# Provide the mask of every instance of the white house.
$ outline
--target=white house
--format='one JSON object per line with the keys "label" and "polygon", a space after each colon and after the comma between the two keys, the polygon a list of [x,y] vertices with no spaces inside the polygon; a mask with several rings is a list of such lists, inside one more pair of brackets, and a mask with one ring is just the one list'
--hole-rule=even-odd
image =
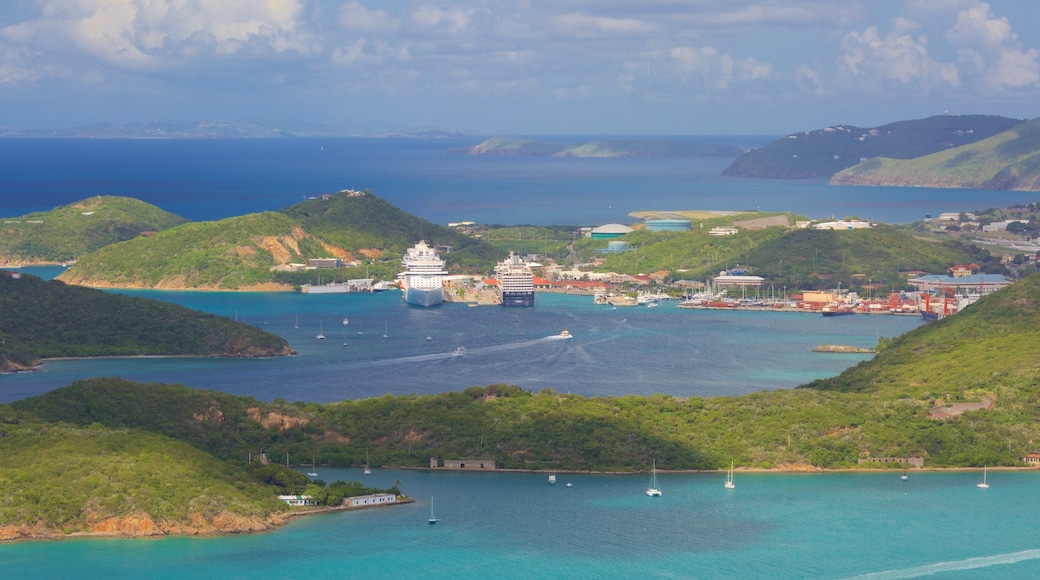
{"label": "white house", "polygon": [[291,506],[305,506],[316,505],[317,503],[311,496],[301,495],[278,495],[278,499]]}

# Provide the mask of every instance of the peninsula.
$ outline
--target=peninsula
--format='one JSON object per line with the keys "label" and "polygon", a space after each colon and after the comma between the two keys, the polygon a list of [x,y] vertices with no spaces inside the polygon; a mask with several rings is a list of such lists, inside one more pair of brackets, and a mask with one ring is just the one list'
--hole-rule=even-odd
{"label": "peninsula", "polygon": [[296,354],[284,339],[249,325],[164,302],[108,293],[97,290],[67,285],[58,281],[45,281],[33,276],[0,272],[0,372],[30,369],[46,358],[157,355],[259,357]]}

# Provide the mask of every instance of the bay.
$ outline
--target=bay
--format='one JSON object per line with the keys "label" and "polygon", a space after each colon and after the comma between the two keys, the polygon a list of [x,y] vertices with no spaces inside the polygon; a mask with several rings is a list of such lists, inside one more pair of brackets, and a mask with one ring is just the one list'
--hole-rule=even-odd
{"label": "bay", "polygon": [[[5,577],[64,578],[160,577],[238,578],[565,577],[899,578],[922,577],[1020,578],[1040,576],[1036,508],[1040,473],[990,472],[991,490],[977,489],[978,473],[914,473],[906,484],[890,473],[737,474],[737,490],[724,491],[722,474],[662,474],[663,499],[645,497],[646,476],[563,475],[575,487],[547,486],[544,474],[427,472],[377,469],[368,479],[357,470],[318,469],[323,479],[365,480],[376,487],[400,483],[417,504],[305,518],[272,533],[244,536],[144,540],[80,539],[0,545],[0,569]],[[177,358],[48,361],[38,372],[0,376],[0,401],[21,400],[90,376],[120,376],[139,381],[176,382],[251,396],[320,402],[382,395],[438,392],[497,382],[589,395],[670,394],[685,396],[731,395],[793,386],[835,374],[866,357],[811,353],[812,346],[824,343],[867,347],[922,324],[917,318],[677,310],[669,303],[655,309],[595,307],[589,297],[539,294],[535,309],[467,308],[455,304],[427,310],[408,308],[397,294],[330,296],[135,291],[127,294],[149,296],[242,320],[285,336],[299,356],[256,360]],[[1036,193],[886,188],[833,188],[818,180],[765,181],[721,177],[730,159],[655,159],[599,160],[470,157],[451,151],[473,140],[345,139],[202,141],[0,140],[0,216],[15,216],[100,194],[131,195],[198,221],[282,208],[305,197],[347,188],[369,189],[401,208],[437,223],[466,220],[488,223],[583,224],[630,222],[631,211],[689,209],[792,211],[811,217],[848,216],[899,223],[938,213],[1035,201]],[[429,497],[435,497],[440,525],[428,526]],[[731,141],[752,147],[769,139],[733,137]],[[570,341],[551,338],[566,329],[575,336]],[[315,340],[319,326],[328,339]]]}
{"label": "bay", "polygon": [[[153,291],[121,291],[126,294],[151,297],[249,323],[286,338],[298,356],[261,359],[193,358],[121,358],[48,361],[36,372],[0,375],[0,402],[36,395],[91,376],[120,376],[133,381],[177,383],[253,396],[262,400],[327,402],[395,394],[425,394],[461,390],[471,386],[504,382],[534,391],[546,388],[589,396],[653,395],[700,396],[735,395],[797,386],[815,379],[834,376],[868,355],[816,353],[811,349],[820,344],[839,344],[871,348],[881,336],[894,337],[923,323],[919,317],[876,315],[829,317],[808,313],[678,309],[675,301],[662,302],[660,308],[595,306],[591,296],[538,293],[535,308],[469,307],[458,303],[427,309],[407,306],[398,291],[354,294],[244,293]],[[574,337],[568,340],[558,339],[564,329]],[[328,339],[316,340],[320,329]]]}

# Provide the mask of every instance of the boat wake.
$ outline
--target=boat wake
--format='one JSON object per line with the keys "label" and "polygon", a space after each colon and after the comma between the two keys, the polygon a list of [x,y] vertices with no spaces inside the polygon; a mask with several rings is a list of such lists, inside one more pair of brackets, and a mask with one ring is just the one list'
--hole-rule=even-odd
{"label": "boat wake", "polygon": [[484,354],[491,354],[529,348],[540,344],[569,339],[565,336],[555,335],[536,339],[525,340],[490,346],[473,348],[458,347],[449,352],[426,354],[393,358],[357,362],[349,366],[356,368],[378,367],[414,363],[423,363],[441,360],[461,358]]}
{"label": "boat wake", "polygon": [[866,574],[850,578],[849,580],[872,580],[881,579],[885,580],[894,579],[914,578],[924,576],[929,576],[939,573],[969,570],[994,566],[1012,564],[1025,561],[1040,559],[1040,549],[1035,549],[1017,552],[946,562],[942,562],[899,570],[895,570]]}

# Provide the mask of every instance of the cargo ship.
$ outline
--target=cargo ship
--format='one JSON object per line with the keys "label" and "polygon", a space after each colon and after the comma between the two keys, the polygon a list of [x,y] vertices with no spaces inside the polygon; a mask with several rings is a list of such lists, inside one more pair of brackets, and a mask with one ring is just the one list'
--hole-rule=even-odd
{"label": "cargo ship", "polygon": [[425,241],[420,241],[413,247],[408,249],[401,261],[406,270],[397,276],[400,280],[405,301],[409,304],[426,307],[437,305],[443,303],[443,278],[447,273],[444,269],[445,263],[433,248],[427,245]]}
{"label": "cargo ship", "polygon": [[498,263],[495,269],[496,276],[501,290],[503,306],[511,306],[530,307],[534,305],[534,284],[532,270],[521,257],[511,252],[508,258]]}

